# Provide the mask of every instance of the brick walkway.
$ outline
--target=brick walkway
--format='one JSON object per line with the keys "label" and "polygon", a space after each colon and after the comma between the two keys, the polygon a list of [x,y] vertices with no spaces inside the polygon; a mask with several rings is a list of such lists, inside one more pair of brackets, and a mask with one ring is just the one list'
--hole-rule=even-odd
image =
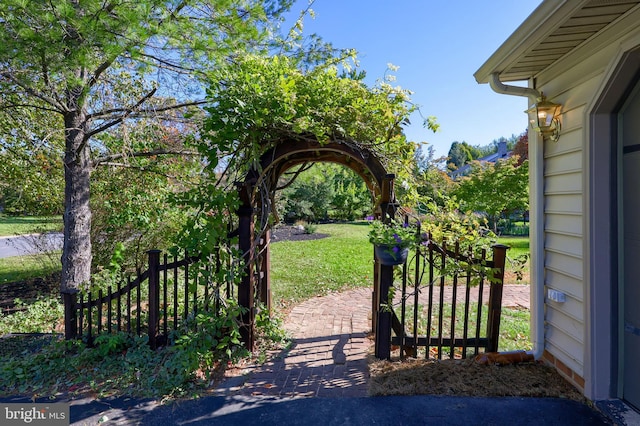
{"label": "brick walkway", "polygon": [[[248,368],[243,376],[226,380],[215,392],[219,395],[254,395],[277,396],[359,397],[367,395],[367,355],[373,341],[366,337],[371,328],[371,289],[361,288],[311,299],[293,308],[285,320],[285,327],[294,340],[293,348],[288,352],[261,366]],[[529,285],[505,285],[503,291],[503,306],[529,308]]]}

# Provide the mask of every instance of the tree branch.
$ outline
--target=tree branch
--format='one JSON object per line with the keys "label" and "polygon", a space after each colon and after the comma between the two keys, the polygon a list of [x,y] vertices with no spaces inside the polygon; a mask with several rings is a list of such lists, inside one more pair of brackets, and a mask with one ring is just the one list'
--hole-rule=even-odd
{"label": "tree branch", "polygon": [[16,108],[29,108],[34,109],[51,112],[60,113],[60,111],[56,109],[52,108],[48,108],[43,106],[32,104],[16,104],[10,103],[12,104],[8,104],[0,105],[0,110],[6,110]]}
{"label": "tree branch", "polygon": [[[209,101],[203,100],[199,100],[195,101],[189,102],[162,107],[155,108],[151,109],[138,109],[137,112],[138,114],[143,115],[154,113],[167,111],[193,106],[198,106],[206,104]],[[88,119],[94,119],[108,116],[118,114],[125,113],[129,112],[128,116],[133,113],[133,109],[121,108],[116,108],[112,109],[106,110],[94,113],[87,115]],[[139,104],[142,102],[138,102],[138,106]]]}
{"label": "tree branch", "polygon": [[[137,103],[130,108],[123,110],[123,114],[119,117],[89,132],[85,136],[85,143],[81,144],[84,146],[89,139],[93,136],[110,128],[120,123],[135,111],[142,104],[153,96],[157,90],[157,88],[154,88],[137,102]],[[89,117],[86,119],[89,120]]]}
{"label": "tree branch", "polygon": [[184,67],[177,64],[153,55],[147,53],[141,52],[140,56],[150,59],[166,67],[166,69],[170,69],[176,72],[182,72],[187,73],[199,71],[197,69]]}
{"label": "tree branch", "polygon": [[276,188],[276,191],[282,190],[290,186],[302,172],[303,172],[310,169],[315,164],[309,164],[308,162],[304,162],[295,172],[291,173],[284,173],[287,175],[293,174],[293,176],[288,182],[283,185]]}
{"label": "tree branch", "polygon": [[55,108],[57,112],[66,112],[67,108],[61,104],[55,99],[45,95],[42,93],[24,84],[11,73],[9,72],[1,72],[0,76],[12,82],[24,90],[30,95],[41,100]]}
{"label": "tree branch", "polygon": [[[198,151],[194,151],[183,149],[156,149],[156,150],[141,152],[136,152],[127,154],[121,153],[103,156],[93,160],[92,165],[94,168],[100,165],[110,165],[121,164],[119,163],[110,164],[114,161],[129,157],[150,157],[162,155],[172,155],[195,156],[199,155]],[[129,167],[135,167],[134,165]]]}

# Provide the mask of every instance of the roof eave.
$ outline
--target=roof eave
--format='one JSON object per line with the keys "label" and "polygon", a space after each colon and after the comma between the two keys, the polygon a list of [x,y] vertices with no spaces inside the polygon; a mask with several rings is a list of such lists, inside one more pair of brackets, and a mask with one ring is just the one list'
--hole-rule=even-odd
{"label": "roof eave", "polygon": [[[502,73],[520,58],[529,52],[571,16],[575,11],[580,9],[589,0],[544,0],[514,32],[488,59],[474,74],[476,81],[481,84],[489,82],[492,74],[497,73]],[[509,81],[526,80],[535,76],[530,74],[511,74],[500,80]]]}

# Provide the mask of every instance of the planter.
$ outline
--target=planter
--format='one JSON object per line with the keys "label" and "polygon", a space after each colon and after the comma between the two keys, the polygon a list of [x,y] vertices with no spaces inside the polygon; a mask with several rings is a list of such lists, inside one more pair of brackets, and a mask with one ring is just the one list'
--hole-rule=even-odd
{"label": "planter", "polygon": [[403,248],[396,252],[393,251],[393,245],[375,245],[374,250],[377,258],[380,264],[390,266],[403,264],[406,260],[408,256],[409,250],[408,248]]}

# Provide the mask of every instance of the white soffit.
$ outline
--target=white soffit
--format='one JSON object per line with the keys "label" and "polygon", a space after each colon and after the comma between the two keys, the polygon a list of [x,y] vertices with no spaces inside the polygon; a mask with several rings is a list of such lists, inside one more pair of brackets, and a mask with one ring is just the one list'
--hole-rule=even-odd
{"label": "white soffit", "polygon": [[511,81],[526,80],[535,76],[594,37],[640,5],[640,0],[545,0],[482,66],[474,75],[478,83],[488,83],[491,74],[498,72],[502,81]]}

